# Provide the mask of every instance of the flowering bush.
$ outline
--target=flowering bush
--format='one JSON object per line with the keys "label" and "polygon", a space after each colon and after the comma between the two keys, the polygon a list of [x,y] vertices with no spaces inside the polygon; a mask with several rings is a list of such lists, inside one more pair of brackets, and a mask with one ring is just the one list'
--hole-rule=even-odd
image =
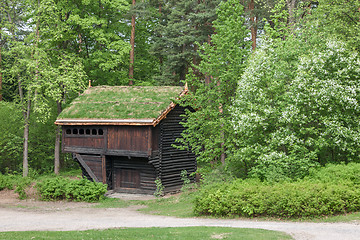
{"label": "flowering bush", "polygon": [[[237,135],[236,142],[238,147],[236,158],[253,163],[252,174],[262,179],[274,178],[273,173],[277,173],[286,178],[300,178],[308,174],[310,168],[319,164],[324,164],[330,162],[340,162],[359,161],[360,145],[360,127],[358,117],[360,113],[360,74],[360,59],[357,53],[352,51],[341,42],[331,41],[310,49],[303,46],[304,42],[298,39],[294,38],[275,46],[270,43],[265,44],[253,57],[238,84],[237,96],[234,101],[233,110],[233,124]],[[293,169],[299,169],[296,173]]]}

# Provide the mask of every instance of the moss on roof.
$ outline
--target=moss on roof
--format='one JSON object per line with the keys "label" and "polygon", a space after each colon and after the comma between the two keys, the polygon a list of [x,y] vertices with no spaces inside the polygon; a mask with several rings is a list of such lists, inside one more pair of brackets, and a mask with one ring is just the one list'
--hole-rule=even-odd
{"label": "moss on roof", "polygon": [[72,102],[69,107],[65,108],[59,116],[58,119],[152,119],[156,118],[168,107],[171,102],[179,96],[183,89],[182,87],[164,86],[103,86],[89,88]]}

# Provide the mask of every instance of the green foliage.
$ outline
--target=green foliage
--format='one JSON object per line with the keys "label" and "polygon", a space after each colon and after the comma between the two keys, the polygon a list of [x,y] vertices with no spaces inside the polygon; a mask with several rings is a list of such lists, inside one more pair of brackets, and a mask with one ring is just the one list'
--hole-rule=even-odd
{"label": "green foliage", "polygon": [[0,191],[4,189],[8,189],[11,190],[15,189],[15,192],[19,194],[19,198],[22,199],[26,199],[27,197],[25,190],[30,185],[32,181],[31,178],[25,177],[25,178],[20,175],[14,174],[8,174],[4,175],[0,173]]}
{"label": "green foliage", "polygon": [[84,178],[79,180],[72,180],[68,178],[56,177],[58,178],[53,178],[39,182],[36,186],[40,194],[42,200],[47,201],[65,200],[74,201],[80,201],[95,202],[101,200],[104,196],[107,191],[107,185],[100,183],[92,182]]}
{"label": "green foliage", "polygon": [[187,111],[187,121],[183,123],[186,128],[183,134],[183,139],[178,139],[184,148],[189,146],[197,156],[198,162],[215,163],[219,163],[221,155],[232,151],[233,128],[231,124],[229,108],[233,96],[235,92],[237,79],[242,74],[245,61],[250,51],[250,42],[245,40],[249,32],[245,25],[245,21],[243,7],[238,1],[227,1],[220,4],[217,9],[217,20],[213,22],[213,26],[216,30],[216,34],[212,35],[211,43],[205,43],[200,48],[199,53],[202,60],[199,66],[195,68],[194,72],[191,71],[187,78],[190,88],[194,90],[190,93],[185,102],[185,105],[190,105],[196,112]]}
{"label": "green foliage", "polygon": [[346,165],[344,164],[329,164],[324,167],[317,169],[312,169],[309,174],[310,175],[305,178],[311,181],[327,183],[346,183],[353,184],[359,186],[360,186],[360,164],[358,163],[350,163]]}
{"label": "green foliage", "polygon": [[194,172],[193,172],[189,174],[187,170],[182,170],[180,173],[181,180],[183,181],[183,185],[181,189],[182,192],[186,192],[190,190],[196,188],[195,183],[191,184],[191,179],[194,179],[194,177],[196,173]]}
{"label": "green foliage", "polygon": [[159,197],[163,196],[164,194],[164,187],[161,181],[161,179],[157,178],[155,181],[156,189],[154,193],[154,196]]}
{"label": "green foliage", "polygon": [[181,82],[178,80],[184,80],[189,68],[191,67],[191,63],[198,65],[200,61],[197,51],[196,42],[201,44],[207,42],[210,36],[214,33],[214,29],[211,23],[217,18],[215,11],[220,1],[218,0],[205,1],[187,0],[172,0],[161,3],[162,7],[161,14],[156,13],[157,17],[155,18],[157,23],[154,28],[154,36],[151,40],[153,41],[150,51],[161,60],[161,75],[155,77],[162,85],[177,85]]}
{"label": "green foliage", "polygon": [[[235,98],[232,112],[236,136],[235,143],[237,148],[235,156],[237,160],[248,163],[253,169],[252,173],[263,179],[291,178],[295,179],[303,177],[316,165],[329,163],[359,161],[359,143],[357,139],[360,131],[356,115],[360,113],[359,107],[360,98],[357,92],[360,87],[359,71],[360,67],[359,55],[342,42],[330,40],[320,41],[316,36],[312,36],[306,31],[300,36],[289,36],[286,41],[276,42],[265,42],[252,57],[247,68],[238,83],[237,97]],[[308,42],[318,42],[309,48]]]}
{"label": "green foliage", "polygon": [[337,41],[346,42],[351,49],[356,49],[358,52],[360,49],[359,41],[360,37],[359,33],[360,27],[359,18],[360,20],[360,11],[359,13],[360,2],[356,0],[350,0],[346,1],[338,0],[318,0],[317,7],[313,9],[309,15],[305,19],[303,25],[305,22],[307,28],[313,32],[313,34],[319,38],[327,39],[328,38],[335,38]]}
{"label": "green foliage", "polygon": [[17,169],[21,162],[22,143],[23,144],[21,136],[22,134],[21,113],[19,109],[19,106],[13,103],[4,102],[0,102],[0,172],[5,173],[5,169],[16,170],[20,170]]}
{"label": "green foliage", "polygon": [[338,183],[318,183],[303,180],[291,183],[286,182],[271,185],[252,180],[243,181],[238,180],[231,183],[214,184],[201,190],[195,201],[195,213],[201,215],[226,216],[237,216],[252,217],[265,216],[287,218],[315,217],[317,216],[341,214],[360,210],[360,191],[358,185]]}
{"label": "green foliage", "polygon": [[4,189],[8,189],[11,190],[13,189],[15,184],[20,178],[20,176],[17,177],[16,175],[6,175],[0,174],[0,191]]}
{"label": "green foliage", "polygon": [[265,156],[260,156],[255,167],[253,167],[249,173],[251,177],[259,178],[260,180],[270,182],[274,182],[289,181],[293,179],[301,179],[308,175],[311,170],[315,167],[318,166],[315,162],[308,159],[300,159],[295,156],[284,156],[284,154],[278,153],[271,153]]}

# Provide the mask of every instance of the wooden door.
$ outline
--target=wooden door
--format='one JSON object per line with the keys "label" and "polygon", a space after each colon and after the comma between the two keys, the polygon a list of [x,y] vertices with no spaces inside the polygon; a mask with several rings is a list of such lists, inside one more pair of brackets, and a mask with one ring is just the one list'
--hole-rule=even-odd
{"label": "wooden door", "polygon": [[115,188],[139,188],[140,186],[140,171],[136,169],[117,168],[115,171],[116,177],[116,181]]}

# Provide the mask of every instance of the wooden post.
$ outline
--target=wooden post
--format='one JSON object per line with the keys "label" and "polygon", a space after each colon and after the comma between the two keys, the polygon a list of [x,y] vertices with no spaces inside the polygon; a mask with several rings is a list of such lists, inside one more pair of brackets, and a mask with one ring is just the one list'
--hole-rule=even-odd
{"label": "wooden post", "polygon": [[106,156],[104,155],[102,155],[102,180],[103,184],[106,184]]}

